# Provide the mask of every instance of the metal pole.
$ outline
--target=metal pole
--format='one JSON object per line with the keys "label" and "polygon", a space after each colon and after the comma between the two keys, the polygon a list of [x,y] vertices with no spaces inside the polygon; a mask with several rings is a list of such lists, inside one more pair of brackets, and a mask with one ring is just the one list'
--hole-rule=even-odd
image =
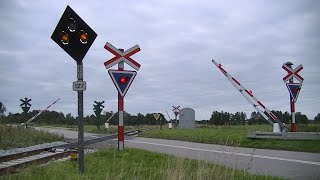
{"label": "metal pole", "polygon": [[175,118],[174,127],[177,128],[177,113],[175,113]]}
{"label": "metal pole", "polygon": [[[24,116],[27,121],[28,118],[27,113],[29,112],[24,112]],[[27,128],[27,124],[25,124],[25,128]]]}
{"label": "metal pole", "polygon": [[178,109],[176,109],[180,106],[174,107],[176,106],[172,106],[173,108],[173,110],[172,110],[175,115],[175,117],[173,125],[174,128],[177,128],[177,119],[178,113]]}
{"label": "metal pole", "polygon": [[[290,100],[290,106],[292,119],[291,126],[291,130],[292,132],[296,132],[296,128],[295,115],[295,103],[293,98],[292,98],[290,93],[289,92]],[[294,81],[293,77],[289,79],[289,83],[293,83]],[[291,65],[287,66],[291,69],[292,69],[292,66]]]}
{"label": "metal pole", "polygon": [[[83,122],[83,91],[78,91],[78,152],[79,172],[81,175],[84,171],[84,141]],[[83,66],[82,62],[78,62],[77,65],[77,79],[82,81],[83,79]]]}
{"label": "metal pole", "polygon": [[160,130],[162,130],[162,117],[160,115]]}
{"label": "metal pole", "polygon": [[[124,150],[124,127],[123,118],[124,112],[123,114],[124,104],[124,96],[123,98],[119,92],[118,93],[118,110],[119,116],[118,133],[118,150],[120,151]],[[118,70],[124,70],[124,62],[120,62],[119,64],[118,62]],[[122,52],[124,52],[124,49],[118,49]]]}

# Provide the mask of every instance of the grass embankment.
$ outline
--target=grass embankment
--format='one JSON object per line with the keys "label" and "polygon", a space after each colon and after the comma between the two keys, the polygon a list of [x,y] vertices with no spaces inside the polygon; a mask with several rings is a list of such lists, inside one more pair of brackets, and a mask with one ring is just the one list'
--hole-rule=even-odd
{"label": "grass embankment", "polygon": [[232,179],[245,180],[260,180],[279,179],[281,178],[273,177],[259,176],[250,174],[242,170],[238,170],[219,165],[215,165],[202,161],[184,159],[162,154],[154,153],[142,150],[125,148],[125,150],[120,152],[114,149],[108,150],[104,150],[85,156],[85,172],[81,175],[78,174],[78,169],[75,164],[68,161],[64,162],[57,162],[51,163],[45,166],[35,166],[25,169],[21,173],[8,176],[4,178],[13,180],[16,179],[32,180],[53,179],[102,179],[150,179],[155,180],[198,179],[224,179],[228,180]]}
{"label": "grass embankment", "polygon": [[17,148],[21,147],[25,147],[48,142],[59,141],[63,140],[63,137],[45,132],[35,130],[31,128],[23,129],[25,128],[19,128],[7,126],[0,125],[0,149],[6,150],[7,149]]}
{"label": "grass embankment", "polygon": [[[216,144],[232,146],[246,147],[255,148],[268,149],[285,150],[307,152],[313,152],[320,153],[320,141],[296,140],[286,140],[264,139],[251,139],[247,138],[247,133],[251,131],[272,131],[272,127],[267,125],[244,125],[242,126],[207,126],[206,128],[184,129],[166,129],[160,130],[156,129],[144,132],[139,134],[139,136],[154,138],[177,140],[212,144]],[[318,127],[311,126],[312,129],[317,129]],[[303,128],[308,129],[307,126]]]}

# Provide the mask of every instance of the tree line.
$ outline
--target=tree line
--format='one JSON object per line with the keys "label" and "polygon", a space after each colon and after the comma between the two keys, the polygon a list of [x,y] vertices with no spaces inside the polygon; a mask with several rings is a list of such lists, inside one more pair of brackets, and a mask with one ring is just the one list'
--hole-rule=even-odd
{"label": "tree line", "polygon": [[[206,123],[217,125],[242,125],[249,124],[247,125],[264,124],[268,124],[268,120],[267,122],[260,113],[256,112],[255,111],[251,113],[250,118],[248,118],[245,112],[238,112],[234,113],[224,112],[213,111],[213,112],[209,121],[205,122]],[[277,111],[272,110],[271,112],[275,115],[276,115],[278,119],[282,122],[286,124],[290,123],[291,119],[291,114],[287,112]],[[306,115],[305,115],[300,112],[296,112],[296,123],[304,124],[309,123],[309,121]],[[320,122],[320,112],[315,118],[315,120]],[[268,116],[266,113],[265,114]]]}
{"label": "tree line", "polygon": [[[61,112],[51,111],[45,111],[31,122],[38,124],[59,124],[76,125],[78,120],[74,117],[69,113],[65,115]],[[132,115],[124,111],[124,124],[129,125],[155,125],[160,124],[155,119],[152,113],[148,113],[145,115],[139,113],[136,115]],[[20,124],[25,122],[39,112],[39,110],[33,110],[26,114],[22,113],[9,113],[7,116],[3,115],[2,118],[2,123],[16,123]],[[98,119],[95,115],[88,115],[84,117],[84,124],[91,125],[102,125],[115,113],[111,111],[109,112],[104,111]],[[107,122],[111,125],[118,125],[118,112]],[[160,117],[161,117],[165,124],[167,120],[162,113]]]}
{"label": "tree line", "polygon": [[[196,121],[201,124],[226,125],[242,125],[267,124],[268,122],[257,112],[252,112],[249,118],[245,112],[238,112],[234,113],[213,111],[209,120]],[[35,123],[48,124],[59,124],[76,125],[78,120],[74,117],[69,113],[65,114],[61,112],[51,111],[46,111],[32,121]],[[0,102],[0,115],[2,123],[24,123],[30,118],[37,114],[40,110],[35,110],[31,111],[26,114],[22,113],[9,113],[7,116],[3,113],[7,110],[3,103]],[[160,123],[154,118],[153,113],[148,113],[145,115],[139,113],[136,115],[132,115],[124,111],[124,123],[127,125],[156,125]],[[84,124],[93,125],[102,125],[115,113],[111,111],[110,112],[104,111],[99,119],[94,115],[88,115],[84,117]],[[277,111],[270,111],[277,116],[279,120],[286,124],[290,123],[291,119],[291,114],[287,112]],[[308,117],[300,112],[296,112],[296,122],[302,124],[309,123]],[[109,121],[109,125],[118,125],[118,114],[116,113]],[[172,120],[168,119],[168,121],[162,113],[160,116],[163,120],[164,124]],[[320,112],[314,119],[314,122],[320,122]]]}

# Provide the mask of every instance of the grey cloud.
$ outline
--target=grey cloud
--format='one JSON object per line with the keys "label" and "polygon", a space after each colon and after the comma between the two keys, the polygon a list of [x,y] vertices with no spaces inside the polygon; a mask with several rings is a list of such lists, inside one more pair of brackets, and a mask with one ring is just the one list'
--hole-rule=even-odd
{"label": "grey cloud", "polygon": [[249,113],[255,109],[251,106],[211,62],[212,58],[223,65],[223,67],[255,94],[268,108],[289,111],[288,93],[282,78],[286,73],[281,67],[284,62],[290,60],[296,65],[303,64],[304,68],[301,74],[305,79],[296,109],[306,113],[311,120],[317,113],[320,101],[316,98],[320,83],[318,69],[319,45],[319,2],[311,1],[243,1],[239,2],[227,1],[166,1],[144,1],[92,2],[89,7],[84,1],[58,3],[47,1],[26,2],[22,1],[4,1],[0,3],[0,13],[1,27],[0,59],[2,63],[0,67],[0,95],[0,100],[4,102],[10,112],[20,112],[19,99],[25,97],[32,97],[33,108],[38,109],[44,108],[56,99],[61,98],[60,102],[53,106],[52,109],[77,115],[76,92],[72,91],[72,82],[76,80],[76,63],[65,52],[49,38],[68,3],[95,31],[99,35],[84,59],[84,78],[87,83],[87,91],[85,91],[85,115],[93,114],[92,105],[94,100],[106,101],[106,110],[117,111],[117,92],[103,63],[114,56],[102,47],[107,41],[117,47],[127,49],[136,44],[141,47],[141,51],[132,57],[142,65],[135,80],[125,98],[125,110],[131,114],[170,111],[172,105],[196,108],[196,119],[208,119],[214,109],[233,112],[242,111]]}

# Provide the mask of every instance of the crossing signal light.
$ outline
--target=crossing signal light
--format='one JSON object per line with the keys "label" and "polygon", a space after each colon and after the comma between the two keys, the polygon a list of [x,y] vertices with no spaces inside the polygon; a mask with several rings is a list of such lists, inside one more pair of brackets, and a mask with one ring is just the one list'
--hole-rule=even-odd
{"label": "crossing signal light", "polygon": [[69,18],[68,21],[68,28],[70,32],[75,32],[76,28],[76,23],[73,18]]}
{"label": "crossing signal light", "polygon": [[81,30],[79,34],[80,36],[80,40],[82,44],[86,44],[87,42],[87,33],[82,30]]}
{"label": "crossing signal light", "polygon": [[97,35],[68,5],[50,38],[54,41],[66,52],[78,63],[82,62],[83,59],[89,49],[93,43],[97,36]]}
{"label": "crossing signal light", "polygon": [[24,113],[28,113],[29,109],[30,109],[31,105],[30,103],[31,99],[25,98],[24,99],[20,99],[20,101],[23,103],[21,104],[20,105]]}
{"label": "crossing signal light", "polygon": [[124,97],[130,86],[137,73],[136,71],[132,71],[118,70],[114,70],[110,69],[108,72],[112,80],[121,96]]}
{"label": "crossing signal light", "polygon": [[63,45],[64,44],[65,45],[69,43],[69,35],[63,31],[62,30],[60,37],[60,39]]}
{"label": "crossing signal light", "polygon": [[97,117],[100,117],[102,111],[104,107],[103,102],[104,104],[104,101],[100,102],[94,101],[95,104],[93,106],[95,107],[93,109],[95,114],[96,114]]}
{"label": "crossing signal light", "polygon": [[124,76],[123,75],[120,79],[120,84],[126,84],[128,80],[128,77]]}

